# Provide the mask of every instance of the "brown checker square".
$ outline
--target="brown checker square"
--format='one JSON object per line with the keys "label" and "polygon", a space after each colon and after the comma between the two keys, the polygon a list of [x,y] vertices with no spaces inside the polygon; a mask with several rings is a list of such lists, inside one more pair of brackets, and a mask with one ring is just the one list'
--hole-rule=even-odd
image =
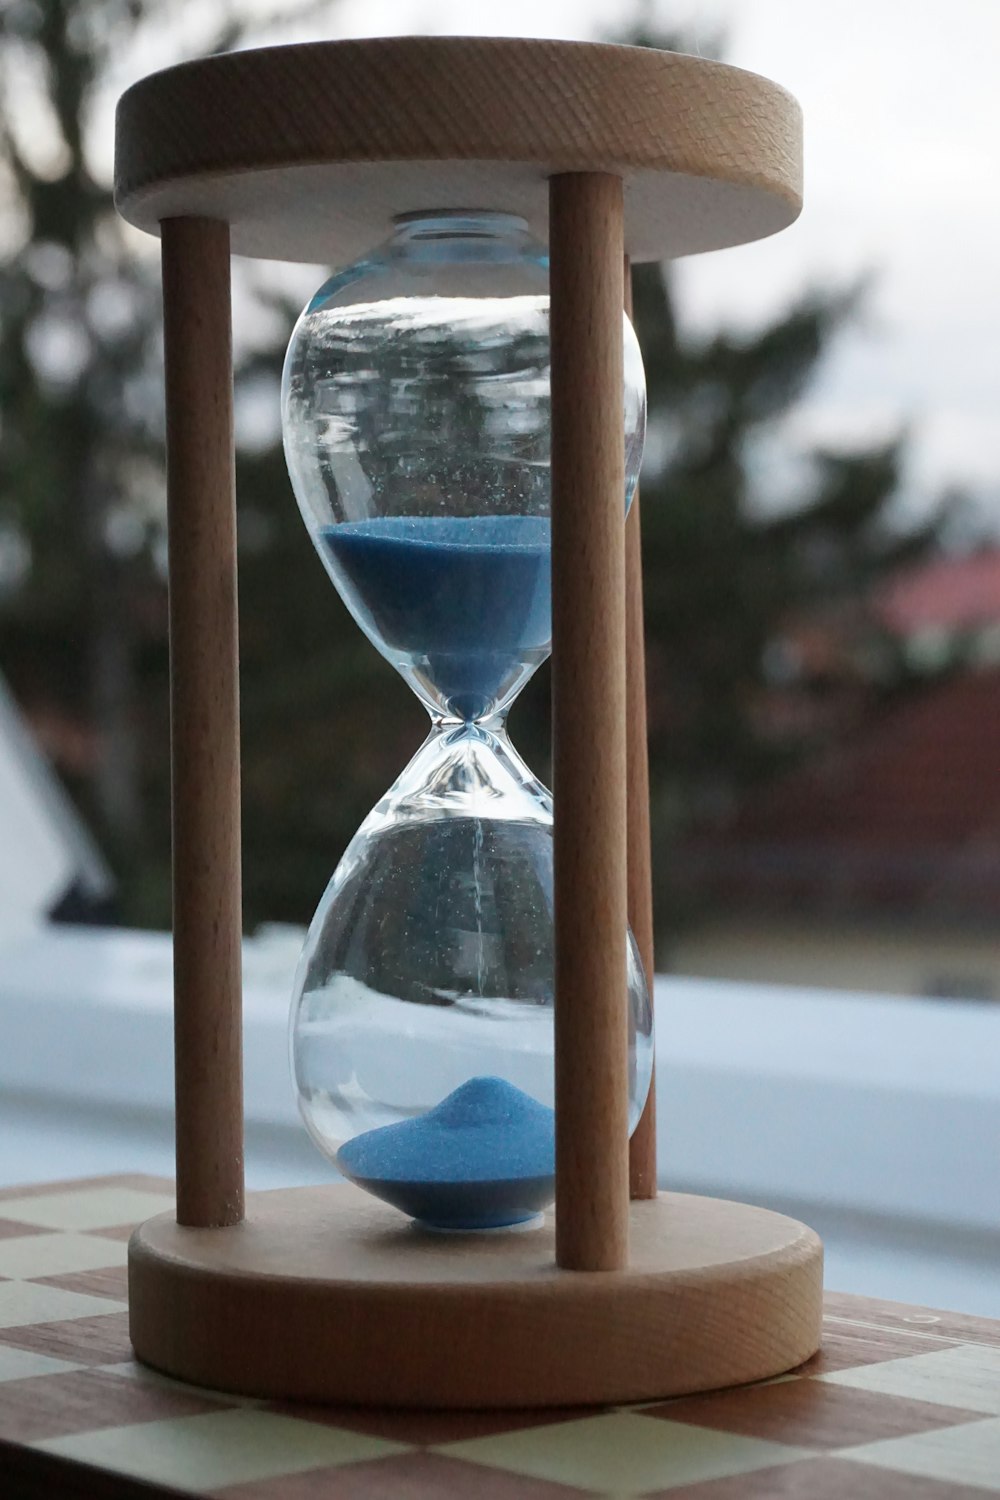
{"label": "brown checker square", "polygon": [[[644,1411],[644,1415],[687,1423],[728,1433],[780,1442],[794,1447],[841,1448],[982,1420],[982,1413],[815,1381],[799,1380],[678,1399]],[[840,1395],[850,1392],[852,1399],[840,1400]]]}
{"label": "brown checker square", "polygon": [[11,1238],[55,1232],[22,1222],[0,1218],[0,1240]]}
{"label": "brown checker square", "polygon": [[957,1347],[956,1342],[941,1338],[930,1338],[917,1331],[883,1330],[825,1323],[823,1329],[823,1343],[817,1354],[799,1368],[798,1373],[804,1376],[811,1376],[878,1363],[931,1351]]}
{"label": "brown checker square", "polygon": [[127,1300],[128,1286],[128,1271],[126,1266],[112,1266],[106,1268],[30,1279],[39,1284],[66,1290],[123,1301]]}
{"label": "brown checker square", "polygon": [[91,1365],[117,1364],[132,1357],[132,1348],[128,1335],[128,1313],[120,1312],[81,1318],[18,1326],[0,1330],[0,1343],[73,1362]]}
{"label": "brown checker square", "polygon": [[598,1414],[605,1408],[567,1409],[542,1408],[500,1411],[462,1411],[333,1407],[278,1402],[268,1404],[265,1409],[306,1420],[327,1424],[381,1438],[427,1446],[512,1432]]}
{"label": "brown checker square", "polygon": [[865,1466],[834,1458],[822,1458],[690,1484],[650,1493],[642,1500],[985,1500],[989,1493],[980,1488],[954,1484],[881,1469],[877,1472],[866,1471]]}
{"label": "brown checker square", "polygon": [[475,1500],[590,1500],[594,1492],[512,1473],[433,1453],[414,1453],[372,1460],[231,1486],[211,1492],[219,1500],[450,1500],[475,1496]]}
{"label": "brown checker square", "polygon": [[147,1385],[98,1370],[90,1369],[5,1382],[0,1417],[0,1437],[26,1443],[99,1428],[118,1427],[169,1417],[191,1416],[219,1409],[217,1403],[186,1392]]}

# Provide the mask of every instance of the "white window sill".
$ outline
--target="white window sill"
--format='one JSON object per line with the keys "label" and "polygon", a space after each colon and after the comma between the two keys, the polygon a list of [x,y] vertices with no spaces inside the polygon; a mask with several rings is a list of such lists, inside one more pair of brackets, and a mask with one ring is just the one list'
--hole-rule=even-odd
{"label": "white window sill", "polygon": [[[661,977],[657,982],[659,1146],[661,1185],[766,1203],[806,1219],[825,1236],[829,1286],[1000,1317],[1000,1165],[1000,1006]],[[172,1171],[171,954],[168,936],[51,927],[0,949],[0,1184],[121,1170]],[[286,1012],[300,937],[279,930],[246,943],[244,1011],[248,1181],[251,1187],[324,1180],[331,1175],[300,1127],[287,1074]]]}

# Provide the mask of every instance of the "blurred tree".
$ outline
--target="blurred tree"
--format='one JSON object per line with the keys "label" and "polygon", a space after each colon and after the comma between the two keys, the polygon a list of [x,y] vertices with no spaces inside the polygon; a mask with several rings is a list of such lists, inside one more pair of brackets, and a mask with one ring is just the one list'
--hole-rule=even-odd
{"label": "blurred tree", "polygon": [[[232,48],[252,29],[331,14],[331,0],[275,4],[273,16],[232,0],[172,7],[168,25],[156,0],[12,0],[0,9],[0,458],[0,663],[117,868],[123,920],[164,925],[169,919],[169,857],[160,291],[155,256],[138,256],[135,237],[115,214],[106,159],[107,111],[100,111],[111,73],[125,82],[122,60],[164,48],[202,53]],[[262,604],[272,627],[261,647],[251,629],[248,653],[247,815],[251,831],[268,826],[275,785],[289,770],[282,735],[293,723],[294,674],[285,671],[277,704],[256,682],[280,645],[288,663],[293,626],[301,626],[300,654],[322,633],[332,691],[329,591],[291,506],[272,438],[269,449],[252,448],[241,465],[246,511],[248,617]],[[264,332],[265,354],[245,339],[237,370],[238,401],[252,400],[266,368],[273,383],[291,316],[281,307]],[[274,586],[284,563],[287,535],[291,578],[281,578],[285,608],[274,609]],[[264,881],[269,914],[303,915],[304,901],[273,904]],[[273,859],[267,865],[271,882],[302,887]],[[324,615],[324,630],[307,628],[316,608]],[[285,841],[303,831],[292,818]]]}
{"label": "blurred tree", "polygon": [[0,408],[3,430],[0,477],[4,546],[23,566],[7,569],[3,652],[17,678],[33,674],[29,691],[52,725],[67,708],[101,736],[89,789],[103,832],[124,849],[138,840],[141,823],[139,777],[133,729],[135,632],[130,626],[129,592],[148,583],[147,529],[153,517],[136,506],[134,495],[144,489],[155,514],[161,486],[151,460],[152,432],[144,418],[143,377],[155,357],[156,287],[129,256],[108,196],[87,165],[84,138],[88,107],[113,45],[140,23],[143,5],[17,0],[0,11],[0,185],[7,229],[0,270]]}
{"label": "blurred tree", "polygon": [[[238,0],[172,7],[168,29],[156,0],[10,0],[0,11],[0,420],[0,663],[52,745],[120,874],[124,920],[162,926],[169,921],[168,781],[159,290],[154,257],[140,260],[129,232],[115,216],[106,174],[93,165],[90,134],[109,71],[150,42],[198,53],[235,45],[247,26]],[[681,915],[669,902],[670,847],[693,819],[766,772],[786,753],[761,710],[774,686],[775,654],[796,614],[858,601],[873,576],[933,542],[936,522],[903,539],[889,525],[900,462],[900,444],[869,452],[817,455],[794,504],[779,516],[763,505],[760,448],[793,409],[851,312],[855,299],[837,292],[812,296],[751,337],[688,338],[679,331],[668,283],[656,268],[643,268],[636,277],[636,321],[646,361],[650,400],[649,460],[643,479],[654,814],[663,930]],[[423,714],[393,670],[378,659],[337,601],[292,502],[273,422],[282,354],[296,306],[240,276],[238,397],[241,570],[245,899],[248,928],[263,918],[307,921],[347,839],[422,737]],[[543,671],[514,711],[514,738],[540,773],[547,760],[547,691]],[[275,6],[283,22],[300,14],[329,15],[330,4]]]}
{"label": "blurred tree", "polygon": [[[814,291],[755,334],[685,337],[679,329],[668,280],[660,267],[641,267],[634,274],[635,317],[645,358],[649,398],[649,462],[641,478],[655,845],[664,865],[657,894],[658,928],[664,935],[690,915],[669,870],[670,851],[692,826],[727,810],[744,789],[829,738],[853,729],[857,714],[906,682],[906,664],[865,607],[875,580],[935,546],[943,517],[940,509],[914,528],[899,525],[898,492],[904,438],[867,449],[816,452],[805,457],[783,505],[776,507],[768,490],[776,469],[773,452],[761,461],[762,445],[774,446],[782,424],[795,408],[858,306],[859,292]],[[802,656],[810,632],[822,646],[815,666]],[[789,695],[796,700],[791,726],[787,711]]]}
{"label": "blurred tree", "polygon": [[[698,914],[675,859],[688,833],[724,818],[745,791],[832,738],[849,734],[861,716],[910,682],[906,660],[866,607],[875,582],[897,567],[936,549],[951,508],[944,499],[919,524],[903,524],[898,503],[906,434],[879,446],[802,454],[778,504],[771,489],[791,454],[782,428],[863,306],[865,287],[816,289],[751,334],[720,330],[704,337],[685,333],[677,313],[670,267],[648,265],[633,273],[634,320],[644,355],[648,397],[648,436],[641,482],[656,925],[664,963],[670,936]],[[645,0],[627,42],[688,51],[684,35],[664,32],[653,0]],[[702,35],[698,53],[718,57],[722,40]]]}

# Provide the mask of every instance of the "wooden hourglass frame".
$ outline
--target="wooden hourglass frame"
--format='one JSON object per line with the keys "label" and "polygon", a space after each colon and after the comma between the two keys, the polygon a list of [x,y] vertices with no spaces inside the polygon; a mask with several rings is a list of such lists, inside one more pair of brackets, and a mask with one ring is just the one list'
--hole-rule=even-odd
{"label": "wooden hourglass frame", "polygon": [[[177,1161],[177,1213],[144,1224],[130,1244],[130,1331],[139,1358],[188,1381],[264,1396],[415,1406],[541,1406],[649,1399],[773,1376],[808,1358],[818,1346],[823,1253],[815,1233],[785,1217],[743,1205],[657,1191],[653,1097],[629,1147],[623,937],[630,916],[649,976],[653,975],[638,506],[623,529],[622,308],[628,264],[744,243],[786,227],[800,210],[800,119],[795,101],[768,80],[708,61],[646,49],[518,40],[399,38],[261,49],[188,63],[145,79],[122,97],[117,120],[116,193],[123,216],[162,238],[170,562]],[[473,206],[517,213],[549,247],[551,296],[553,741],[555,828],[556,1208],[542,1229],[488,1235],[430,1236],[349,1184],[256,1194],[244,1205],[241,1061],[239,712],[229,253],[344,265],[382,238],[396,213]]]}

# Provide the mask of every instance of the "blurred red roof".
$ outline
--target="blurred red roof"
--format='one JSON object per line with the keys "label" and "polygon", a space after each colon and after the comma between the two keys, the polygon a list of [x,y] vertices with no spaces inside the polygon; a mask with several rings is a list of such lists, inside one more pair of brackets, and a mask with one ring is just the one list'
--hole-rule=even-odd
{"label": "blurred red roof", "polygon": [[929,627],[960,631],[1000,620],[1000,549],[992,549],[961,558],[945,558],[922,564],[897,574],[876,591],[873,602],[876,614],[887,628],[900,635],[909,636]]}
{"label": "blurred red roof", "polygon": [[845,744],[782,777],[748,799],[725,828],[699,840],[690,852],[715,901],[786,908],[793,904],[822,909],[943,913],[973,917],[1000,914],[1000,668],[960,674],[927,687],[888,710]]}

